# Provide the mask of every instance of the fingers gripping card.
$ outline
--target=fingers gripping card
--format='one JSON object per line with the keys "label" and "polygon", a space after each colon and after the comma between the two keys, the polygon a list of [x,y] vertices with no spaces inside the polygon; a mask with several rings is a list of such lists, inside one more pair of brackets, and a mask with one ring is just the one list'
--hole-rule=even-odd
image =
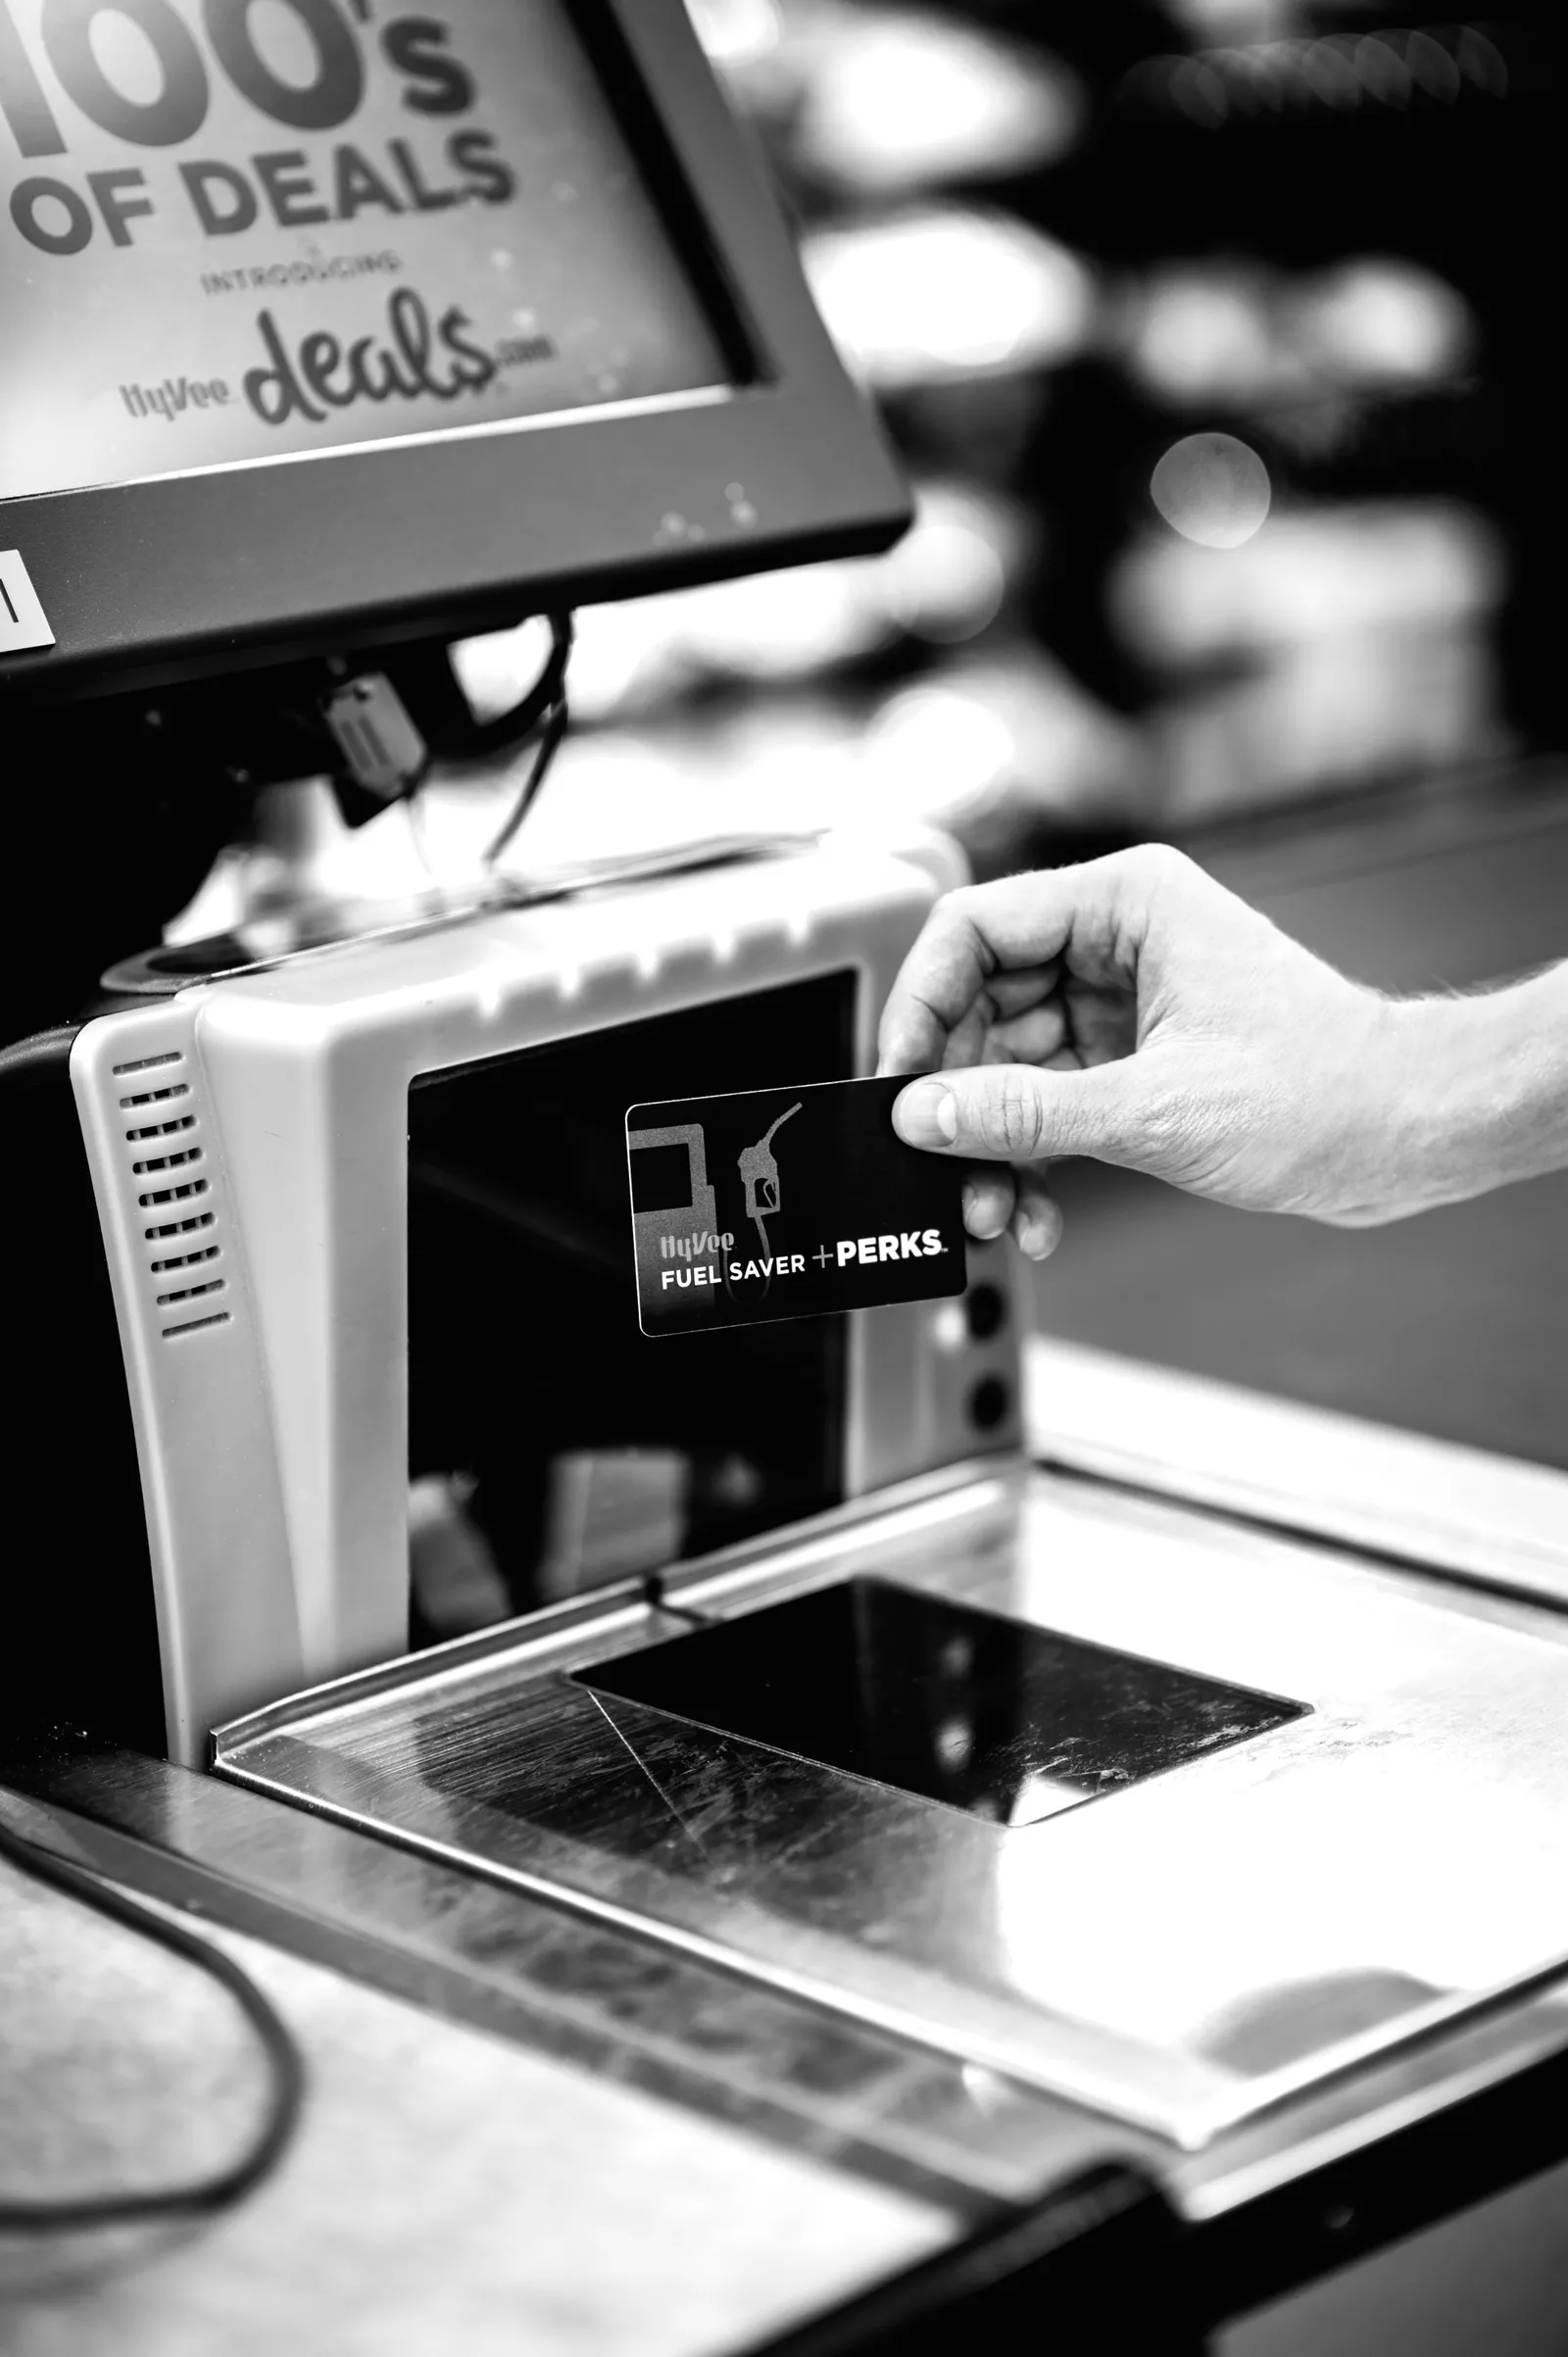
{"label": "fingers gripping card", "polygon": [[960,1172],[957,1164],[906,1146],[892,1129],[891,1105],[907,1079],[887,1077],[634,1105],[625,1115],[640,1323],[648,1336],[686,1333],[955,1295],[966,1282]]}

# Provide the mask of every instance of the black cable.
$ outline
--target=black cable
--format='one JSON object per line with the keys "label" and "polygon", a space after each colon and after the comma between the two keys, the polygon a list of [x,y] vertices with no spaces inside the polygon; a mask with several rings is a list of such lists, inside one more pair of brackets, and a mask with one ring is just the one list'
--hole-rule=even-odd
{"label": "black cable", "polygon": [[574,621],[570,614],[551,614],[552,651],[532,691],[514,712],[487,725],[508,731],[503,741],[513,741],[523,732],[521,714],[532,713],[528,725],[542,722],[540,738],[529,771],[507,818],[482,855],[485,866],[492,865],[512,841],[543,784],[566,729],[569,717],[565,678],[574,639]]}
{"label": "black cable", "polygon": [[261,2127],[240,2158],[210,2176],[184,2185],[38,2201],[0,2200],[0,2233],[45,2233],[80,2230],[220,2210],[251,2191],[276,2168],[297,2129],[306,2087],[305,2066],[298,2044],[278,2013],[250,1977],[221,1950],[124,1892],[92,1868],[70,1862],[0,1821],[0,1856],[35,1880],[58,1889],[185,1959],[225,1989],[254,2031],[269,2065],[271,2095]]}
{"label": "black cable", "polygon": [[480,720],[470,714],[460,724],[448,719],[432,736],[432,748],[442,759],[481,759],[522,741],[561,699],[574,636],[573,616],[567,612],[545,616],[551,633],[551,649],[533,685],[515,705],[488,719]]}

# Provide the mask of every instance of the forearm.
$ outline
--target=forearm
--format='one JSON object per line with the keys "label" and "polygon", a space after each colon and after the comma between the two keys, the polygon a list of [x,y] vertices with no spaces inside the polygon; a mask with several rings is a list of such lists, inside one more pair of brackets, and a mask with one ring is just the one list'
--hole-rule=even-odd
{"label": "forearm", "polygon": [[1024,1250],[1040,1206],[1019,1197],[1013,1166],[1030,1169],[1078,1154],[1140,1171],[1216,1203],[1351,1227],[1379,1224],[1568,1166],[1568,962],[1498,992],[1396,1001],[1338,973],[1173,850],[1152,845],[1106,859],[960,891],[940,902],[901,973],[882,1022],[885,1068],[916,1074],[894,1107],[894,1126],[907,1144],[969,1162],[970,1232],[991,1235],[1011,1215]]}
{"label": "forearm", "polygon": [[1384,1217],[1470,1198],[1501,1185],[1568,1167],[1568,964],[1561,964],[1517,985],[1473,996],[1396,1002],[1390,1008],[1390,1085],[1394,1119],[1388,1171],[1392,1200]]}

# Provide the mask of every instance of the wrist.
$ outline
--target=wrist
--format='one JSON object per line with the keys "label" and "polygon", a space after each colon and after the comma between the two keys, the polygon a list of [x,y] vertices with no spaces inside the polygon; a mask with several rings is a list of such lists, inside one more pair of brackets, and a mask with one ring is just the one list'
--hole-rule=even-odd
{"label": "wrist", "polygon": [[1386,1165],[1387,1218],[1471,1198],[1496,1187],[1568,1165],[1568,967],[1559,967],[1507,989],[1465,997],[1435,997],[1387,1003],[1386,1040],[1391,1136]]}

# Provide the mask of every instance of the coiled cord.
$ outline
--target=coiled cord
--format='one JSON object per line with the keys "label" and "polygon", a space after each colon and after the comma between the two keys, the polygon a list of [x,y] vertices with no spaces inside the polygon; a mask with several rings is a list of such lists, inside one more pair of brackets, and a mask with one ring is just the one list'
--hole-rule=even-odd
{"label": "coiled cord", "polygon": [[92,1869],[66,1860],[0,1820],[0,1857],[36,1881],[63,1891],[192,1964],[226,1990],[253,2029],[269,2068],[270,2094],[265,2116],[249,2144],[235,2160],[207,2177],[175,2186],[89,2193],[66,2199],[21,2200],[9,2195],[0,2199],[0,2233],[45,2233],[87,2230],[220,2211],[254,2190],[278,2165],[296,2133],[306,2090],[306,2069],[298,2043],[277,2011],[247,1973],[220,1948],[145,1905]]}

